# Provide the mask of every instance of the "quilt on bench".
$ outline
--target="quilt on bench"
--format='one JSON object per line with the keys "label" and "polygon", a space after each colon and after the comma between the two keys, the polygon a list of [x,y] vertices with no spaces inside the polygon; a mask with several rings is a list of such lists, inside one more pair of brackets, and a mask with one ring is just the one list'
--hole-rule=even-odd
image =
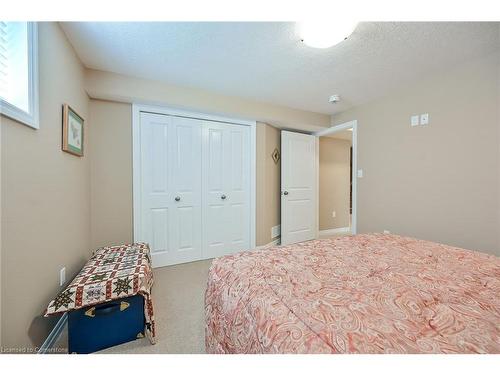
{"label": "quilt on bench", "polygon": [[45,312],[45,316],[53,315],[91,306],[114,300],[132,296],[139,294],[144,297],[144,312],[146,324],[146,334],[152,343],[155,343],[155,326],[151,290],[153,283],[153,277],[149,246],[145,243],[134,243],[117,246],[104,247],[96,250],[91,258],[69,285],[50,302]]}

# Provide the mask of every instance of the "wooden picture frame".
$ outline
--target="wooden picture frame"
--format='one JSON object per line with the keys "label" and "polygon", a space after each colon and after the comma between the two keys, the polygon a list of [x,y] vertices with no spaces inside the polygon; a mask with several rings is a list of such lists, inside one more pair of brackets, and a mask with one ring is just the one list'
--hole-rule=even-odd
{"label": "wooden picture frame", "polygon": [[272,156],[272,158],[275,164],[278,164],[280,160],[281,157],[280,152],[278,149],[279,148],[275,148],[271,156]]}
{"label": "wooden picture frame", "polygon": [[82,157],[83,156],[84,138],[84,119],[75,112],[68,104],[64,104],[63,107],[62,136],[62,150],[71,154]]}

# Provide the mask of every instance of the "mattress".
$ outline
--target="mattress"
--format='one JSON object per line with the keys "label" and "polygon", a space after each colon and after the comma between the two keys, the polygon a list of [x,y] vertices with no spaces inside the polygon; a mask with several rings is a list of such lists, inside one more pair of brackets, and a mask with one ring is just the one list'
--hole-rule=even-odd
{"label": "mattress", "polygon": [[206,332],[205,340],[207,353],[500,353],[500,258],[487,254],[400,236],[381,234],[369,234],[310,241],[293,245],[246,252],[215,259],[210,268],[205,298]]}

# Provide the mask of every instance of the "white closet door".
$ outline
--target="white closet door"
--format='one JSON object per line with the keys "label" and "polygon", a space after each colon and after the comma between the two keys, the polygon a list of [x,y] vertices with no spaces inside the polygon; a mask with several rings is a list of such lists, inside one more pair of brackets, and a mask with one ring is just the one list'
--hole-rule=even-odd
{"label": "white closet door", "polygon": [[171,117],[145,113],[141,113],[140,140],[141,190],[141,235],[139,240],[148,242],[151,248],[152,260],[155,266],[161,265],[168,256],[169,244],[168,228],[171,217],[170,212],[171,204],[170,200],[172,188],[168,172],[169,157],[168,152],[168,146],[170,135],[169,128]]}
{"label": "white closet door", "polygon": [[225,163],[224,158],[228,144],[227,139],[224,135],[224,126],[220,124],[210,122],[206,122],[203,127],[203,136],[202,147],[203,161],[202,174],[203,196],[203,254],[205,258],[212,258],[224,254],[226,249],[226,233],[228,222],[225,207],[225,200],[222,199],[225,193]]}
{"label": "white closet door", "polygon": [[203,127],[203,166],[202,170],[203,188],[203,258],[210,258],[222,256],[250,248],[250,176],[249,143],[249,130],[247,126],[232,125],[206,121]]}
{"label": "white closet door", "polygon": [[201,259],[202,255],[202,196],[201,173],[201,144],[202,120],[178,117],[172,117],[172,135],[169,150],[172,156],[169,168],[173,188],[172,211],[172,219],[169,231],[171,238],[171,257],[167,264],[182,263]]}
{"label": "white closet door", "polygon": [[141,240],[149,243],[151,247],[153,267],[157,267],[201,259],[201,121],[147,113],[141,113],[140,139],[141,187]]}
{"label": "white closet door", "polygon": [[281,243],[284,245],[314,239],[316,236],[316,202],[315,198],[316,194],[316,137],[314,136],[286,131],[282,131],[281,136],[282,147],[281,156],[282,184],[281,201]]}
{"label": "white closet door", "polygon": [[229,125],[227,131],[227,137],[229,138],[228,155],[225,160],[226,184],[226,202],[229,220],[227,239],[227,253],[232,253],[250,249],[250,162],[249,137],[250,133],[249,126]]}

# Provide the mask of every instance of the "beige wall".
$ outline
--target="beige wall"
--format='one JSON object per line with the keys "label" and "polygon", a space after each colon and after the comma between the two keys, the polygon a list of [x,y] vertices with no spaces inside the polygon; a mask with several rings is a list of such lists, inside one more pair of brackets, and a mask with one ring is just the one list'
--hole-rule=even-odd
{"label": "beige wall", "polygon": [[68,280],[78,271],[90,254],[90,198],[88,137],[85,141],[85,156],[80,158],[61,151],[61,133],[62,103],[68,103],[86,120],[85,127],[87,137],[91,131],[88,120],[88,98],[83,87],[84,72],[82,66],[58,25],[54,23],[39,23],[40,118],[40,129],[36,130],[1,116],[1,182],[2,204],[1,218],[2,226],[2,281],[2,342],[5,347],[30,347],[41,345],[55,320],[42,317],[45,306],[59,291],[59,269],[65,266]]}
{"label": "beige wall", "polygon": [[[334,117],[334,124],[356,119],[359,127],[358,137],[359,151],[358,168],[363,169],[364,177],[358,180],[358,232],[379,232],[386,229],[394,233],[402,234],[500,255],[499,222],[499,112],[498,56],[492,56],[448,69],[389,96],[346,112]],[[410,127],[410,115],[429,112],[430,124],[425,127]]]}
{"label": "beige wall", "polygon": [[85,83],[87,92],[91,98],[105,100],[128,103],[141,102],[166,105],[203,112],[231,116],[264,122],[289,128],[308,129],[312,131],[319,130],[330,125],[330,115],[294,109],[287,107],[259,102],[253,100],[223,95],[198,89],[171,85],[161,82],[142,79],[106,72],[93,70],[87,70]]}
{"label": "beige wall", "polygon": [[89,142],[91,161],[90,177],[91,185],[91,244],[92,248],[108,245],[131,242],[133,238],[132,164],[132,112],[130,104],[112,102],[96,100],[90,100],[90,121],[93,127]]}
{"label": "beige wall", "polygon": [[[350,223],[349,200],[350,190],[350,155],[351,141],[326,137],[319,137],[319,229],[324,230],[349,227]],[[332,211],[336,211],[336,218],[332,217]]]}
{"label": "beige wall", "polygon": [[280,130],[265,123],[257,123],[257,165],[256,188],[257,203],[256,222],[256,245],[260,246],[268,244],[274,240],[271,234],[271,228],[281,223],[281,213],[280,208],[281,199],[280,195],[281,177],[281,162],[275,163],[272,157],[273,151],[277,148],[281,153],[281,134]]}
{"label": "beige wall", "polygon": [[[131,105],[108,101],[90,100],[90,120],[92,124],[92,132],[90,138],[91,164],[91,215],[92,219],[91,230],[91,242],[92,248],[112,244],[133,241],[133,227],[132,166],[132,132]],[[257,130],[257,220],[256,225],[257,245],[264,245],[272,241],[271,234],[271,228],[280,223],[280,164],[274,164],[271,155],[276,147],[280,150],[280,131],[268,124],[258,123]]]}
{"label": "beige wall", "polygon": [[271,228],[280,223],[280,181],[279,166],[272,161],[271,154],[275,147],[280,147],[280,130],[263,122],[290,128],[307,127],[314,131],[330,125],[330,116],[239,98],[226,96],[197,89],[175,86],[164,83],[135,78],[112,73],[93,70],[87,70],[85,80],[86,90],[92,99],[90,105],[90,115],[93,126],[93,132],[90,139],[92,155],[91,166],[92,222],[91,241],[92,247],[132,240],[133,227],[132,216],[131,106],[131,102],[142,102],[162,104],[204,112],[227,115],[261,121],[257,129],[257,221],[256,225],[257,245],[263,245],[272,241]]}

